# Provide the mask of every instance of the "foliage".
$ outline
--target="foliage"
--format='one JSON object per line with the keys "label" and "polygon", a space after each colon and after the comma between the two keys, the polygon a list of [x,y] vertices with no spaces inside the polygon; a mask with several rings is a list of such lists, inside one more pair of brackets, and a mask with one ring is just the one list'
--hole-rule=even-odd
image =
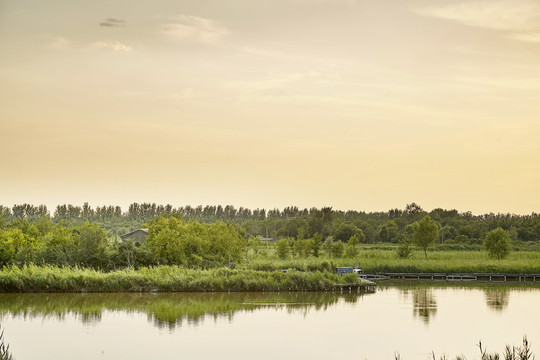
{"label": "foliage", "polygon": [[150,251],[161,264],[182,265],[190,267],[215,267],[238,261],[246,244],[232,225],[219,222],[208,224],[203,224],[196,222],[186,222],[173,216],[161,216],[149,222],[149,234],[146,240],[146,245]]}
{"label": "foliage", "polygon": [[342,256],[345,248],[344,243],[340,240],[339,240],[332,245],[332,249],[331,251],[332,257],[336,257],[338,258]]}
{"label": "foliage", "polygon": [[289,245],[287,239],[280,239],[276,244],[276,251],[278,258],[283,260],[287,258],[289,256],[290,250]]}
{"label": "foliage", "polygon": [[410,257],[412,253],[413,249],[412,248],[412,243],[411,239],[407,238],[403,238],[398,242],[398,246],[396,249],[397,254],[399,258],[406,259]]}
{"label": "foliage", "polygon": [[104,265],[104,260],[106,256],[107,238],[107,234],[104,230],[100,228],[98,224],[86,222],[78,230],[78,241],[80,245],[80,262],[83,266],[87,266],[97,268],[102,268]]}
{"label": "foliage", "polygon": [[511,249],[511,244],[510,237],[508,232],[499,227],[487,233],[484,243],[484,245],[489,254],[491,258],[501,259],[507,257]]}
{"label": "foliage", "polygon": [[4,231],[0,229],[0,266],[4,266],[10,264],[13,260],[15,252],[15,246],[12,238],[9,234]]}
{"label": "foliage", "polygon": [[113,268],[135,268],[135,269],[156,264],[156,261],[153,255],[146,246],[140,245],[139,243],[131,241],[116,243],[113,246],[113,250],[110,255],[110,262],[113,266]]}
{"label": "foliage", "polygon": [[248,247],[252,250],[255,255],[259,254],[261,251],[262,246],[264,245],[262,240],[258,237],[253,235],[248,239],[247,243]]}
{"label": "foliage", "polygon": [[365,236],[362,230],[355,225],[351,223],[341,223],[337,228],[334,234],[334,238],[337,240],[340,240],[344,242],[348,241],[351,237],[355,236],[360,241],[365,242]]}
{"label": "foliage", "polygon": [[315,233],[312,238],[310,243],[311,245],[312,253],[314,257],[319,257],[321,251],[322,245],[323,236],[318,233]]}
{"label": "foliage", "polygon": [[333,242],[332,238],[328,237],[326,240],[322,245],[322,247],[327,256],[332,256],[333,254],[333,246],[334,242]]}
{"label": "foliage", "polygon": [[432,221],[429,215],[427,215],[421,220],[416,222],[412,224],[413,236],[413,241],[416,245],[424,250],[425,257],[427,260],[427,248],[434,244],[439,235],[438,227],[436,223]]}
{"label": "foliage", "polygon": [[[351,259],[364,256],[363,252],[359,254],[359,244],[350,245],[349,240],[356,235],[359,243],[375,244],[371,249],[391,249],[395,257],[393,244],[404,238],[414,239],[413,228],[428,214],[440,230],[436,242],[445,244],[440,250],[475,250],[481,248],[488,232],[499,227],[508,232],[515,247],[540,250],[540,214],[521,215],[505,214],[474,215],[469,212],[460,213],[456,210],[434,209],[428,213],[415,203],[408,204],[404,209],[393,209],[383,212],[341,211],[329,207],[305,209],[292,206],[281,209],[249,209],[230,206],[187,206],[174,208],[170,205],[159,205],[152,203],[133,203],[124,211],[118,206],[91,206],[86,203],[81,206],[68,204],[60,205],[50,211],[44,205],[18,204],[11,207],[0,206],[0,265],[48,264],[63,266],[79,266],[110,270],[128,267],[136,268],[160,264],[178,264],[182,266],[208,268],[230,263],[239,267],[243,261],[242,251],[247,243],[252,257],[267,256],[270,261],[279,260],[273,243],[261,247],[258,236],[279,239],[286,236],[288,240],[287,257],[297,259],[321,258],[321,263],[329,258],[342,261],[343,257]],[[159,228],[160,218],[168,218],[171,224],[161,226],[161,231],[150,235],[151,244],[153,236],[156,246],[119,245],[118,235],[155,223]],[[336,241],[347,242],[341,252],[334,245]],[[229,238],[234,238],[233,245],[229,251]],[[218,233],[231,234],[222,238]],[[424,251],[427,258],[427,249],[420,246]],[[210,224],[220,224],[210,228]]]}
{"label": "foliage", "polygon": [[379,241],[384,242],[394,242],[399,232],[399,228],[395,221],[394,220],[390,220],[381,224],[378,230],[378,237]]}
{"label": "foliage", "polygon": [[358,250],[357,246],[360,240],[358,235],[354,234],[356,235],[351,236],[348,241],[345,247],[345,256],[350,257],[354,257],[358,254]]}

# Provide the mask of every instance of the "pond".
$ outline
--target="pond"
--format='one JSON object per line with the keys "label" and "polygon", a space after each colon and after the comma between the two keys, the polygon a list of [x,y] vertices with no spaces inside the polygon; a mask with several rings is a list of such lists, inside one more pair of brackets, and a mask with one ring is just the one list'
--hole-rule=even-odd
{"label": "pond", "polygon": [[189,359],[297,359],[301,358],[318,359],[350,358],[357,359],[393,359],[397,351],[403,359],[427,359],[432,350],[437,355],[466,355],[468,359],[479,359],[478,340],[491,351],[502,352],[506,344],[521,345],[523,335],[527,336],[537,357],[540,353],[540,287],[531,284],[427,283],[380,283],[376,292],[370,294],[342,293],[179,293],[53,294],[0,294],[0,319],[5,339],[15,359],[177,359],[181,357]]}

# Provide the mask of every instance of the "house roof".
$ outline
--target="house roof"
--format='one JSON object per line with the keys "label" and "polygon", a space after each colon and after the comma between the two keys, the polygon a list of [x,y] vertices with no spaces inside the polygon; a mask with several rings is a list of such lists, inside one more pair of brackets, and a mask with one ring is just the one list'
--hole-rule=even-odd
{"label": "house roof", "polygon": [[141,228],[134,230],[125,234],[119,236],[122,238],[122,239],[131,235],[132,235],[137,232],[142,231],[147,234],[148,234],[149,230],[148,228]]}

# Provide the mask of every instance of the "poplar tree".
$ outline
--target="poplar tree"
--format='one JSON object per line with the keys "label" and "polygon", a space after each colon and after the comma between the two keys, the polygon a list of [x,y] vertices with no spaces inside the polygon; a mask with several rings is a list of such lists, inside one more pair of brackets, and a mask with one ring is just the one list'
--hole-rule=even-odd
{"label": "poplar tree", "polygon": [[423,249],[425,254],[425,258],[427,259],[427,248],[435,243],[436,240],[439,236],[439,230],[437,225],[435,221],[432,221],[429,215],[426,215],[422,220],[414,222],[412,226],[413,232],[413,240],[414,244]]}

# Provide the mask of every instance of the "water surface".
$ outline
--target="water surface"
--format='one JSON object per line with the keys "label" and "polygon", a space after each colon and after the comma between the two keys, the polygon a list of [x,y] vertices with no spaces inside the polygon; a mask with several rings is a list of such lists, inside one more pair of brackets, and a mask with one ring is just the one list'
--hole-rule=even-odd
{"label": "water surface", "polygon": [[0,294],[0,321],[5,331],[5,338],[16,359],[176,359],[180,357],[191,359],[296,359],[300,358],[321,359],[347,358],[360,359],[393,359],[397,350],[404,359],[427,359],[432,349],[439,355],[465,355],[470,359],[478,358],[477,344],[480,339],[490,350],[502,352],[505,344],[520,345],[523,335],[527,335],[538,358],[540,354],[540,287],[520,284],[403,284],[385,285],[381,283],[374,294],[338,293],[228,293],[96,294]]}

